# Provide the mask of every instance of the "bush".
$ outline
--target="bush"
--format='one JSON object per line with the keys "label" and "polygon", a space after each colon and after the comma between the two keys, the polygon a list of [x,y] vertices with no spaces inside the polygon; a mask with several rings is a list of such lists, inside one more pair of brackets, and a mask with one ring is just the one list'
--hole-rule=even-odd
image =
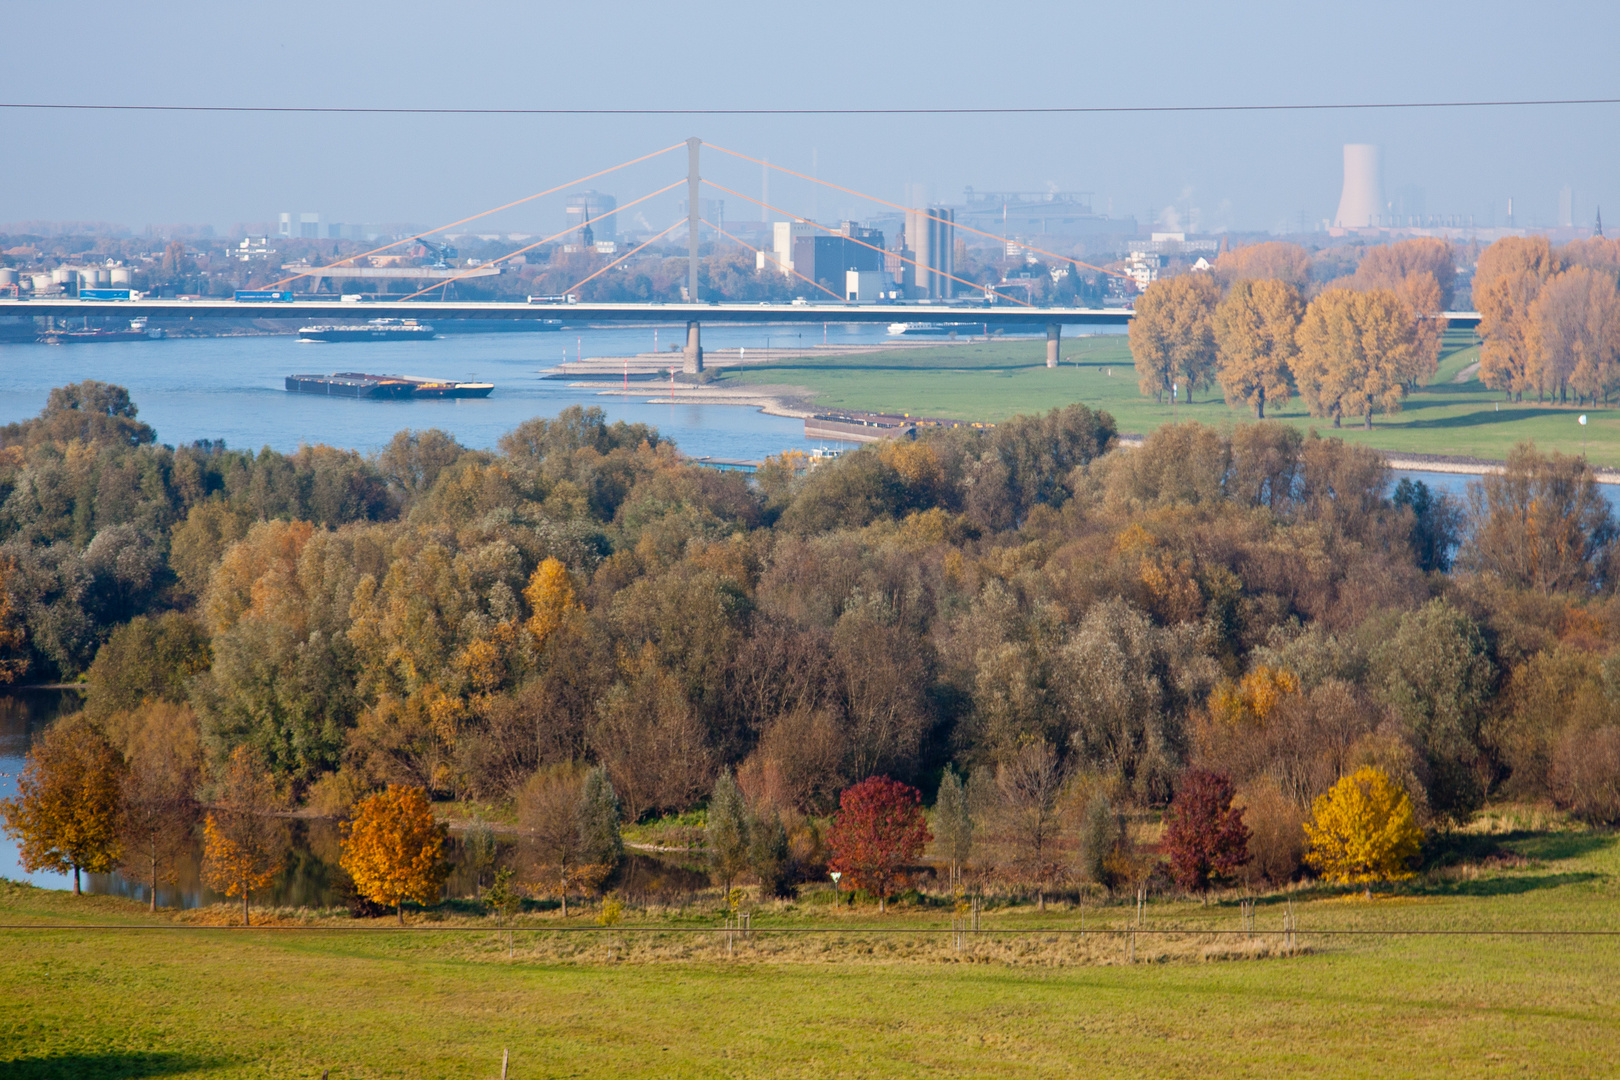
{"label": "bush", "polygon": [[1555,744],[1550,778],[1553,792],[1560,805],[1582,818],[1595,823],[1610,824],[1620,823],[1620,727],[1606,726],[1595,730],[1567,729]]}
{"label": "bush", "polygon": [[1274,885],[1281,885],[1293,879],[1301,867],[1305,844],[1303,825],[1304,816],[1297,804],[1286,796],[1274,781],[1262,779],[1242,790],[1234,801],[1244,807],[1244,822],[1249,828],[1248,852],[1250,857],[1248,869],[1252,879],[1256,876]]}

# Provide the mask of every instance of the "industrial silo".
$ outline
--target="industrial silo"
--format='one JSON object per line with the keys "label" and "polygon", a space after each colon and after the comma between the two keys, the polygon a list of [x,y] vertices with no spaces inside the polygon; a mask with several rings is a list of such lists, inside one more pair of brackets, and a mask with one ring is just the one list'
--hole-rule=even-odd
{"label": "industrial silo", "polygon": [[5,286],[16,285],[19,281],[19,274],[16,269],[7,267],[0,267],[0,286]]}

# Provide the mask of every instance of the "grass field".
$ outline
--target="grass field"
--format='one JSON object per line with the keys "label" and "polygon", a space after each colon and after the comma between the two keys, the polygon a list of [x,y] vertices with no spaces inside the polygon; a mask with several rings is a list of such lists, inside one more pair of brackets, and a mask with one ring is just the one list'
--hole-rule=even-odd
{"label": "grass field", "polygon": [[[1286,897],[1260,898],[1261,959],[1210,959],[1197,949],[1162,947],[1144,934],[1129,965],[1119,937],[1058,938],[1049,934],[971,943],[958,955],[946,938],[882,937],[877,926],[948,926],[945,908],[913,905],[886,915],[809,903],[760,911],[756,926],[835,926],[837,934],[739,941],[729,957],[720,937],[696,937],[681,928],[717,924],[714,911],[629,912],[628,923],[660,927],[659,934],[556,935],[535,929],[563,925],[554,913],[525,916],[510,956],[500,933],[179,929],[123,932],[93,929],[0,930],[0,1074],[8,1078],[176,1076],[237,1077],[496,1077],[506,1047],[513,1077],[948,1077],[1531,1076],[1612,1074],[1620,1057],[1620,938],[1497,936],[1512,929],[1613,929],[1620,896],[1620,845],[1610,833],[1518,830],[1456,839],[1449,866],[1375,901],[1306,890],[1293,895],[1302,951],[1277,949]],[[148,923],[146,912],[128,902],[0,884],[0,923]],[[1236,902],[1150,904],[1147,926],[1237,929]],[[1028,907],[987,912],[986,929],[1078,926],[1073,907],[1039,913]],[[1312,936],[1333,928],[1491,930],[1483,937]],[[1125,925],[1129,908],[1089,909],[1088,927]],[[281,923],[354,927],[354,921],[280,912]],[[1230,938],[1214,955],[1241,955],[1244,945]],[[466,914],[425,926],[474,923]]]}
{"label": "grass field", "polygon": [[[1219,427],[1249,420],[1249,410],[1228,408],[1216,390],[1192,404],[1157,404],[1140,394],[1123,334],[1066,339],[1059,369],[1045,368],[1045,339],[964,344],[823,359],[813,357],[725,372],[725,385],[790,384],[810,388],[817,407],[907,413],[916,416],[991,421],[1080,401],[1113,414],[1122,432],[1143,434],[1169,421],[1195,419]],[[1448,333],[1440,370],[1432,384],[1409,397],[1400,413],[1376,417],[1373,431],[1362,431],[1359,418],[1332,434],[1387,450],[1500,459],[1519,441],[1532,440],[1543,449],[1579,453],[1584,445],[1577,415],[1588,414],[1585,450],[1595,464],[1620,466],[1620,409],[1505,402],[1476,379],[1452,381],[1479,356],[1471,332]],[[1298,398],[1270,416],[1327,432],[1330,422],[1310,418]]]}

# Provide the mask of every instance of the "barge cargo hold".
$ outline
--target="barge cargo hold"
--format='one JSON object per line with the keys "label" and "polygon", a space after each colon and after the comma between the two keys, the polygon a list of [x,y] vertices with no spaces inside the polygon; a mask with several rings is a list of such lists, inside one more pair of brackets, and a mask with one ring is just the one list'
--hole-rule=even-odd
{"label": "barge cargo hold", "polygon": [[369,341],[432,341],[437,335],[432,325],[412,320],[381,318],[361,324],[315,325],[302,327],[298,333],[297,341],[327,343]]}
{"label": "barge cargo hold", "polygon": [[357,372],[338,372],[328,375],[308,374],[285,377],[287,391],[320,395],[386,400],[463,398],[487,398],[495,388],[492,383],[393,375],[380,375]]}

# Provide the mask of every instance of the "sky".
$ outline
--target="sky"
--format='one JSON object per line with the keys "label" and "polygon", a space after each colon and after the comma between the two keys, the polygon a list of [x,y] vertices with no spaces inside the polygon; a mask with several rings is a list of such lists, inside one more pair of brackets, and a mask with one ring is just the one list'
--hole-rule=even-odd
{"label": "sky", "polygon": [[[105,3],[0,1],[0,103],[526,108],[904,108],[1274,104],[1620,97],[1613,56],[1620,39],[1620,5],[1596,3],[1169,3],[850,2],[462,2]],[[1560,189],[1571,188],[1575,223],[1586,226],[1600,205],[1620,222],[1620,105],[1524,108],[1060,116],[764,117],[421,117],[96,113],[0,109],[0,222],[98,220],[131,226],[203,222],[224,230],[289,212],[318,212],[324,221],[442,224],[680,142],[690,135],[897,202],[916,184],[935,202],[960,202],[963,189],[1091,192],[1095,210],[1214,231],[1291,231],[1335,213],[1344,142],[1381,144],[1386,195],[1421,187],[1428,214],[1473,215],[1478,225],[1503,224],[1512,197],[1516,224],[1557,225]],[[871,217],[873,204],[781,176],[770,181],[771,203],[822,220]],[[685,152],[675,151],[589,183],[625,202],[685,175]],[[560,193],[482,220],[480,230],[550,232],[564,227]],[[757,199],[762,195],[760,167],[707,151],[703,175]],[[636,208],[660,228],[678,214],[682,189]],[[759,219],[757,206],[722,195],[728,220]]]}

